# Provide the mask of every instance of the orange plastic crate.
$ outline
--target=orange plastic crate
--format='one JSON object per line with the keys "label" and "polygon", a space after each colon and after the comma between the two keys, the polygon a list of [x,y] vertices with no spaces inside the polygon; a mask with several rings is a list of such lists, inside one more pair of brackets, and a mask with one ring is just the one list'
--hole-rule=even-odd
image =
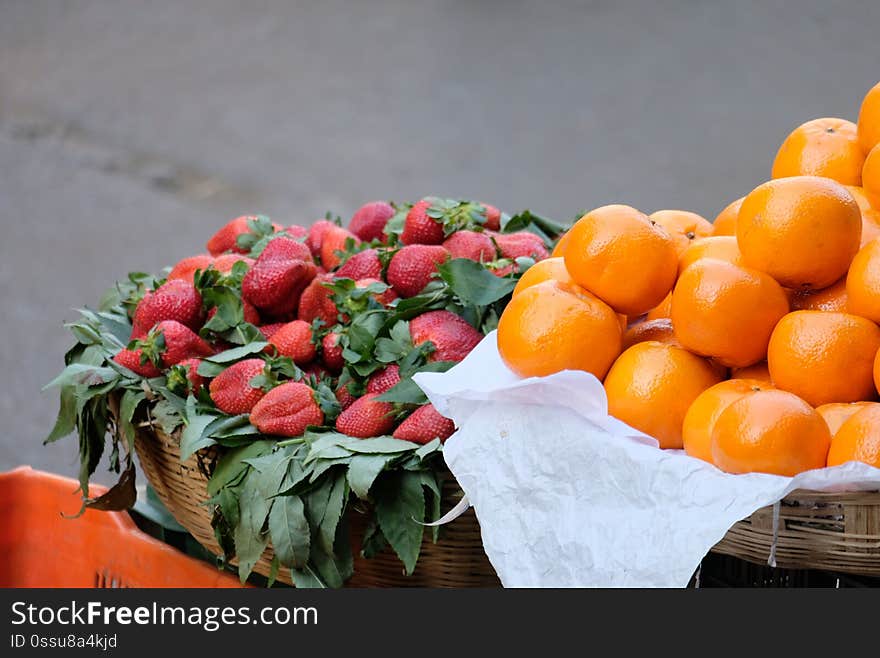
{"label": "orange plastic crate", "polygon": [[[81,498],[75,494],[79,484],[74,480],[24,467],[0,474],[0,509],[4,509],[4,519],[0,527],[0,587],[66,587],[89,588],[154,587],[223,588],[240,587],[238,579],[206,563],[190,557],[140,531],[127,513],[88,510],[80,518],[68,519],[61,515],[77,513]],[[102,493],[102,488],[94,486],[93,496]]]}

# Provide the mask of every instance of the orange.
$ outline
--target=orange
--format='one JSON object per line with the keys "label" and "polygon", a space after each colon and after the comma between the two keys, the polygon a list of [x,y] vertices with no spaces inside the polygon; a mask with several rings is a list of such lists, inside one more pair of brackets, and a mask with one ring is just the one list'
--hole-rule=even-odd
{"label": "orange", "polygon": [[843,277],[831,286],[824,289],[813,291],[793,291],[789,298],[791,310],[811,310],[837,312],[847,312],[847,306],[846,277]]}
{"label": "orange", "polygon": [[827,459],[827,466],[836,466],[852,461],[860,461],[880,469],[880,404],[870,403],[847,419],[833,437]]}
{"label": "orange", "polygon": [[679,256],[696,240],[713,235],[714,227],[708,220],[693,212],[680,210],[660,210],[651,214],[648,218],[664,228],[672,238],[675,244],[676,251]]}
{"label": "orange", "polygon": [[721,377],[707,361],[680,347],[655,341],[646,341],[634,345],[622,353],[611,368],[605,380],[609,414],[658,440],[662,449],[683,447],[682,426],[685,415],[692,402],[701,392],[720,381]]}
{"label": "orange", "polygon": [[554,247],[551,253],[551,257],[560,257],[564,256],[564,252],[569,238],[569,231],[561,235],[557,243]]}
{"label": "orange", "polygon": [[741,197],[732,202],[721,211],[715,219],[713,223],[713,235],[718,236],[725,236],[723,235],[735,236],[737,219],[740,208],[745,197]]}
{"label": "orange", "polygon": [[702,258],[715,258],[739,265],[743,265],[742,260],[735,236],[713,236],[694,240],[691,244],[681,255],[679,261],[679,273],[689,265]]}
{"label": "orange", "polygon": [[846,188],[856,201],[861,211],[871,209],[871,206],[863,187],[859,186],[845,185]]}
{"label": "orange", "polygon": [[875,356],[873,368],[873,377],[876,389],[880,392],[880,351],[877,352],[879,353]]}
{"label": "orange", "polygon": [[787,476],[793,476],[804,471],[824,467],[831,439],[829,430],[823,418],[806,402],[792,393],[780,390],[762,390],[746,394],[726,407],[716,420],[711,439],[711,451],[714,463],[722,470],[731,473],[759,472]]}
{"label": "orange", "polygon": [[711,452],[711,442],[712,432],[718,417],[732,402],[753,391],[766,390],[773,387],[762,381],[750,379],[731,379],[714,385],[702,392],[689,407],[684,419],[682,429],[684,450],[689,455],[714,464]]}
{"label": "orange", "polygon": [[861,105],[857,123],[859,143],[864,153],[868,153],[875,146],[880,142],[880,83],[878,83],[867,93]]}
{"label": "orange", "polygon": [[829,428],[830,433],[832,437],[832,446],[833,444],[833,438],[842,425],[852,416],[859,411],[867,406],[878,404],[873,402],[863,402],[841,403],[829,403],[816,407],[816,411],[822,416]]}
{"label": "orange", "polygon": [[621,327],[618,317],[609,306],[590,293],[573,284],[549,280],[527,288],[511,299],[501,316],[497,330],[497,344],[502,359],[511,370],[522,377],[542,376],[568,369],[584,370],[602,379],[621,350]]}
{"label": "orange", "polygon": [[647,320],[636,323],[628,327],[624,333],[623,338],[622,349],[625,350],[637,343],[647,341],[655,341],[668,344],[678,345],[678,341],[675,338],[672,323],[669,318],[661,318],[654,320]]}
{"label": "orange", "polygon": [[862,220],[857,204],[845,187],[830,179],[811,176],[797,176],[769,181],[759,186],[747,195],[740,210],[737,225],[737,240],[745,264],[772,275],[782,286],[794,289],[820,289],[831,285],[845,274],[859,246]]}
{"label": "orange", "polygon": [[671,314],[672,291],[671,290],[657,306],[647,312],[646,320],[654,320],[662,318],[669,318]]}
{"label": "orange", "polygon": [[743,367],[759,362],[765,358],[770,335],[777,322],[789,311],[788,301],[781,287],[767,274],[720,260],[707,258],[696,261],[682,272],[673,292],[671,316],[677,339],[686,348],[698,354],[715,358],[722,364],[729,367]]}
{"label": "orange", "polygon": [[856,314],[876,322],[880,322],[880,239],[875,239],[863,246],[853,260],[846,278],[847,303],[849,312]]}
{"label": "orange", "polygon": [[837,118],[821,118],[806,122],[794,130],[785,140],[778,151],[772,167],[771,177],[775,179],[801,175],[821,176],[833,179],[845,185],[861,185],[861,172],[864,156],[858,142],[856,124],[846,120]]}
{"label": "orange", "polygon": [[768,366],[774,384],[801,397],[813,406],[834,402],[850,402],[872,399],[876,393],[873,380],[874,358],[880,346],[880,329],[872,322],[861,317],[845,313],[816,311],[795,311],[785,316],[774,329],[768,348]]}
{"label": "orange", "polygon": [[591,211],[578,220],[570,230],[570,237],[565,250],[565,264],[574,281],[610,305],[615,311],[631,316],[637,316],[656,306],[672,288],[677,274],[677,255],[673,240],[665,230],[636,209],[623,205],[609,205]]}
{"label": "orange", "polygon": [[865,195],[873,209],[880,210],[880,143],[872,148],[866,157],[862,173],[862,184]]}
{"label": "orange", "polygon": [[772,379],[770,375],[768,366],[766,360],[746,367],[732,369],[730,375],[731,379],[748,379],[757,380],[767,385],[772,385]]}
{"label": "orange", "polygon": [[568,283],[573,283],[573,282],[565,266],[564,259],[560,257],[551,257],[538,262],[533,265],[522,275],[512,293],[515,296],[527,288],[547,280],[555,280]]}

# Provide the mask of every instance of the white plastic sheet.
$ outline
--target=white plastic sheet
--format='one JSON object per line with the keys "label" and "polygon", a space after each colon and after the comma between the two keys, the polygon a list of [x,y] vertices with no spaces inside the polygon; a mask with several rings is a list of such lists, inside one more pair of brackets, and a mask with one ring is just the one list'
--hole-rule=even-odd
{"label": "white plastic sheet", "polygon": [[441,413],[454,419],[459,429],[445,444],[444,453],[448,466],[474,508],[480,523],[485,551],[506,587],[684,587],[707,551],[722,538],[732,524],[797,489],[828,491],[880,489],[880,469],[857,463],[807,472],[793,478],[761,474],[729,475],[682,452],[658,450],[656,441],[608,415],[604,388],[594,376],[580,371],[567,371],[543,378],[519,379],[500,361],[494,331],[461,363],[446,373],[420,373],[415,379]]}

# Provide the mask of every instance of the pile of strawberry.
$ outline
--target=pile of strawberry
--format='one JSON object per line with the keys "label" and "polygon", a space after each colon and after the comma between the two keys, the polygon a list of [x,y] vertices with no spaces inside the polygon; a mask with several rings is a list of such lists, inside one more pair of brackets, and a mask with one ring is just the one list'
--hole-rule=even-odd
{"label": "pile of strawberry", "polygon": [[[290,437],[302,435],[308,427],[327,425],[348,436],[363,438],[386,435],[422,444],[437,438],[444,440],[455,430],[452,422],[439,415],[432,405],[401,405],[381,398],[401,381],[400,364],[352,350],[350,331],[360,316],[381,314],[383,325],[394,319],[402,301],[415,299],[439,279],[442,266],[455,259],[469,259],[497,277],[513,277],[526,265],[549,256],[547,242],[532,231],[501,232],[502,212],[488,204],[429,198],[402,209],[385,202],[367,203],[354,214],[347,229],[325,218],[308,227],[282,227],[261,216],[235,218],[220,229],[207,243],[208,252],[180,260],[154,290],[146,290],[133,307],[131,343],[112,360],[146,379],[166,374],[173,389],[181,395],[205,395],[219,411],[232,416],[248,414],[251,423],[263,434]],[[448,300],[429,294],[422,304],[404,304],[408,335],[398,336],[399,360],[407,359],[406,376],[423,363],[461,361],[482,338],[484,333],[448,308]],[[263,342],[268,344],[210,377],[218,368],[202,362],[233,347]]]}

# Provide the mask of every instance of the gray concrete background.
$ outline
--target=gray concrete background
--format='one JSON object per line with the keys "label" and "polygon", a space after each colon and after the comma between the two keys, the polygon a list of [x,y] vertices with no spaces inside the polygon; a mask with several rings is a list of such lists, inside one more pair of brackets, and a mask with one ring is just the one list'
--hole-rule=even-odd
{"label": "gray concrete background", "polygon": [[512,211],[526,207],[559,217],[610,202],[625,202],[647,211],[678,206],[710,216],[766,178],[775,150],[788,131],[805,120],[830,114],[854,119],[863,93],[880,78],[880,3],[875,0],[762,2],[523,2],[498,0],[405,2],[178,1],[159,2],[0,0],[0,401],[0,471],[25,463],[70,475],[77,471],[74,440],[45,449],[39,444],[54,420],[56,394],[39,391],[58,369],[70,339],[62,325],[74,307],[95,302],[103,288],[132,269],[154,270],[199,250],[215,228],[241,212],[263,212],[282,222],[308,223],[330,209],[348,217],[360,203],[376,198],[413,199],[429,194],[480,198]]}

